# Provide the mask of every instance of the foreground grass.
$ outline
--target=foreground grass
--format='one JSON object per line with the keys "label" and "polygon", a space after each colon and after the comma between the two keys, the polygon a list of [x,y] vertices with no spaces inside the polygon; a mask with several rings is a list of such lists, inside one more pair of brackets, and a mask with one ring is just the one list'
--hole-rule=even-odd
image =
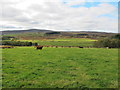
{"label": "foreground grass", "polygon": [[117,88],[118,82],[118,55],[117,56],[118,50],[116,49],[97,49],[93,48],[89,49],[71,48],[43,48],[43,50],[37,50],[36,51],[34,47],[15,47],[17,48],[9,49],[3,49],[3,88],[54,88]]}

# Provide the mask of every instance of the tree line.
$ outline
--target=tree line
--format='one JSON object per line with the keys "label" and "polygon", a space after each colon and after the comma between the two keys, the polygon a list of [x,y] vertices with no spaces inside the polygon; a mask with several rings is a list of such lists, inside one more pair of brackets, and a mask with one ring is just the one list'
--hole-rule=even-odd
{"label": "tree line", "polygon": [[16,37],[10,36],[2,36],[2,40],[6,40],[17,39]]}
{"label": "tree line", "polygon": [[105,39],[100,39],[94,43],[94,47],[99,47],[97,48],[101,47],[105,47],[116,48],[120,48],[120,34],[118,34],[116,35],[111,37],[103,38]]}
{"label": "tree line", "polygon": [[15,41],[2,41],[1,45],[5,45],[18,46],[37,46],[39,44],[37,43],[27,42]]}

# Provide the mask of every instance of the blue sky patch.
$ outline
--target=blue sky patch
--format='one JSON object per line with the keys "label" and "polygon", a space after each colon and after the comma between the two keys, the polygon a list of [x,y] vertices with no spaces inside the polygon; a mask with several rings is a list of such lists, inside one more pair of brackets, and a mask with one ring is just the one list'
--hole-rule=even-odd
{"label": "blue sky patch", "polygon": [[69,6],[73,8],[85,7],[90,8],[91,7],[95,7],[99,5],[100,4],[102,3],[99,2],[87,2],[82,5],[82,4],[75,5]]}
{"label": "blue sky patch", "polygon": [[[81,4],[77,3],[79,4],[68,6],[74,8],[85,7],[90,8],[91,7],[95,7],[99,5],[100,4],[105,3],[105,2],[84,2],[84,4],[79,3]],[[116,7],[118,7],[118,2],[106,2],[108,4],[110,4]],[[63,3],[67,5],[69,2],[67,1],[63,1]]]}
{"label": "blue sky patch", "polygon": [[116,17],[110,14],[104,14],[97,17],[106,17],[114,19],[118,19],[118,17]]}

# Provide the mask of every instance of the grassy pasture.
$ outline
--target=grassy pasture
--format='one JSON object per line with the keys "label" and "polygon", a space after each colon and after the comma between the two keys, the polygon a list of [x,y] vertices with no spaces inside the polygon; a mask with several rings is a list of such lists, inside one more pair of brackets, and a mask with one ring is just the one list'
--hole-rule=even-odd
{"label": "grassy pasture", "polygon": [[22,41],[27,41],[36,42],[40,44],[38,45],[49,45],[62,46],[83,46],[84,47],[89,46],[93,46],[94,41],[97,41],[93,39],[81,38],[58,38],[56,39],[50,39],[36,40],[19,40]]}
{"label": "grassy pasture", "polygon": [[77,48],[43,48],[43,50],[37,50],[33,47],[15,47],[17,48],[9,49],[3,49],[2,52],[3,57],[2,55],[3,61],[2,59],[3,69],[3,88],[54,88],[117,88],[118,82],[118,55],[118,51],[117,49],[89,48],[83,48],[85,49]]}

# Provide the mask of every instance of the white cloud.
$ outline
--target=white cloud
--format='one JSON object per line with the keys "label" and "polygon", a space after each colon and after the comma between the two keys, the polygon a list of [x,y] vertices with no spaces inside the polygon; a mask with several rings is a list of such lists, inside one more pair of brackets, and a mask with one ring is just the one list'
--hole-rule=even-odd
{"label": "white cloud", "polygon": [[[117,26],[118,24],[116,19],[110,17],[100,16],[106,14],[113,15],[113,17],[116,16],[116,15],[112,13],[117,11],[117,8],[114,6],[110,4],[106,3],[102,3],[96,6],[97,7],[92,7],[88,8],[86,7],[72,8],[68,6],[72,5],[76,5],[78,2],[82,4],[85,3],[85,0],[75,0],[75,2],[72,0],[68,3],[67,4],[67,5],[62,2],[62,0],[21,0],[10,0],[7,2],[8,0],[1,0],[2,10],[0,18],[0,24],[2,24],[2,26],[12,26],[17,28],[22,27],[23,29],[38,28],[42,29],[42,28],[46,29],[61,30],[101,30],[108,31],[117,32]],[[1,28],[6,29],[7,29],[7,28],[3,27]],[[11,29],[15,29],[16,28],[12,28]],[[10,28],[8,28],[9,30]],[[114,31],[115,29],[116,31]],[[92,0],[91,1],[92,3]]]}

